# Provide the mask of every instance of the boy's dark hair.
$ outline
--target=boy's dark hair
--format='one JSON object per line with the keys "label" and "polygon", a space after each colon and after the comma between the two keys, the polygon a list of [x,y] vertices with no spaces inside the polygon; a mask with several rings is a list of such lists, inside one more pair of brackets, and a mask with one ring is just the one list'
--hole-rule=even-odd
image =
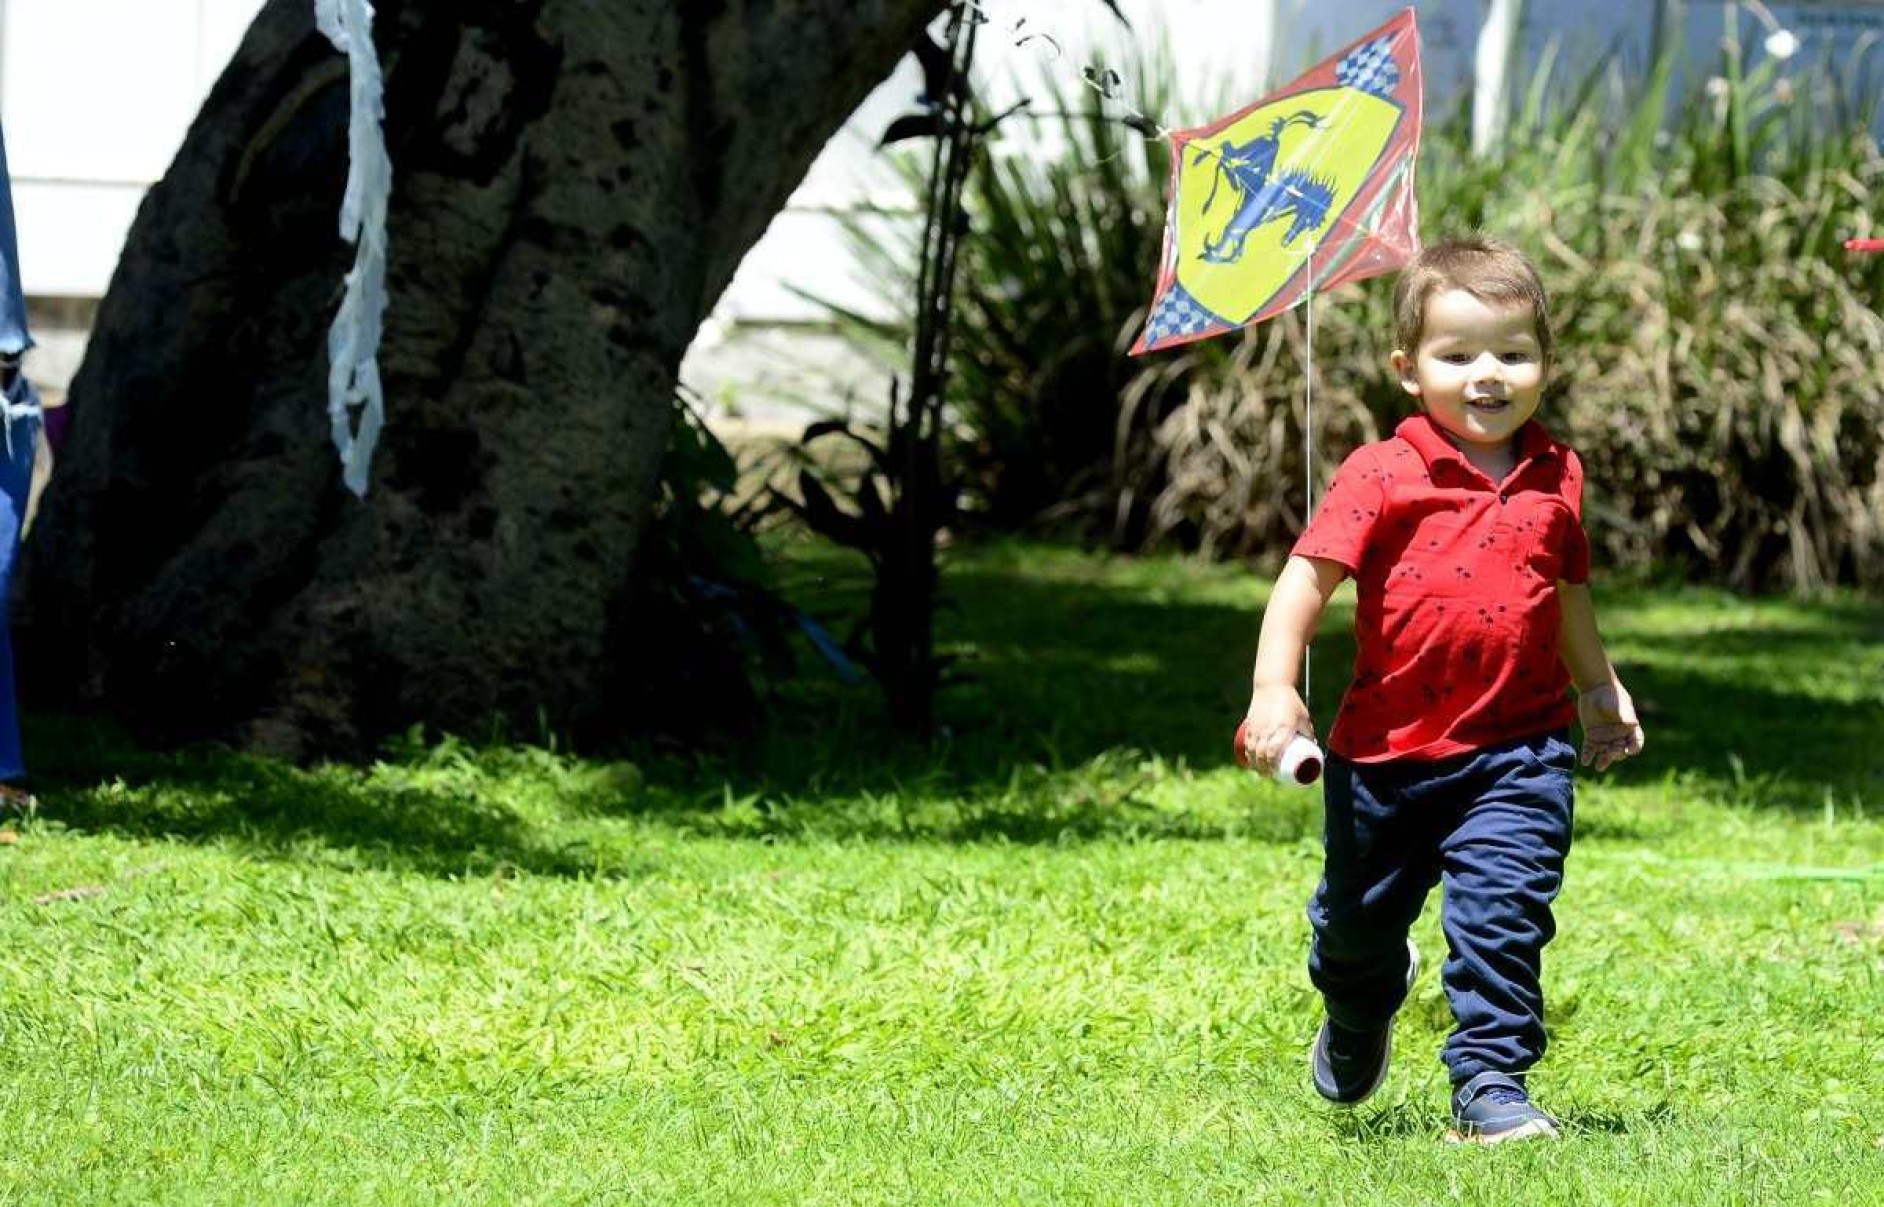
{"label": "boy's dark hair", "polygon": [[1445,289],[1460,289],[1491,305],[1527,305],[1533,313],[1535,331],[1545,363],[1551,361],[1554,345],[1546,292],[1534,263],[1512,244],[1480,233],[1428,245],[1403,269],[1395,285],[1396,346],[1410,355],[1415,354],[1422,332],[1427,301],[1433,293]]}

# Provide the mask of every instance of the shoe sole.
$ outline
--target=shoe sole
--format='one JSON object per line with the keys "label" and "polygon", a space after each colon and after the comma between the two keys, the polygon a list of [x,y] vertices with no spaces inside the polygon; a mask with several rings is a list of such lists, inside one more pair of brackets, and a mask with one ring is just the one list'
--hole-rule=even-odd
{"label": "shoe sole", "polygon": [[[1379,1073],[1372,1083],[1359,1096],[1346,1100],[1331,1098],[1322,1092],[1315,1076],[1316,1054],[1327,1026],[1325,1021],[1310,1048],[1308,1056],[1310,1067],[1310,1081],[1319,1096],[1332,1105],[1345,1109],[1357,1107],[1371,1097],[1383,1084],[1390,1069],[1393,1046],[1391,1024],[1382,1058]],[[1409,956],[1409,965],[1406,977],[1406,985],[1410,993],[1420,968],[1420,958],[1417,946],[1409,938],[1407,945]]]}
{"label": "shoe sole", "polygon": [[1448,1132],[1445,1139],[1448,1144],[1460,1144],[1489,1145],[1538,1138],[1558,1138],[1559,1134],[1553,1126],[1541,1120],[1531,1120],[1510,1129],[1495,1133],[1463,1133],[1455,1128]]}

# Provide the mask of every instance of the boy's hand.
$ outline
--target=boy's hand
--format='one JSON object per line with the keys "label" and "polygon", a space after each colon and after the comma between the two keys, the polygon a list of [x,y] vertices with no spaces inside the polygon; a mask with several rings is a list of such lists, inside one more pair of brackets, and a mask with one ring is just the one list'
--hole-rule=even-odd
{"label": "boy's hand", "polygon": [[1622,759],[1636,755],[1644,748],[1644,736],[1631,697],[1618,681],[1582,691],[1577,700],[1579,719],[1585,733],[1581,759],[1583,766],[1592,766],[1599,772]]}
{"label": "boy's hand", "polygon": [[1291,686],[1269,686],[1254,688],[1244,727],[1244,753],[1250,770],[1264,776],[1272,775],[1285,747],[1297,732],[1312,738],[1315,733],[1312,717],[1298,692]]}

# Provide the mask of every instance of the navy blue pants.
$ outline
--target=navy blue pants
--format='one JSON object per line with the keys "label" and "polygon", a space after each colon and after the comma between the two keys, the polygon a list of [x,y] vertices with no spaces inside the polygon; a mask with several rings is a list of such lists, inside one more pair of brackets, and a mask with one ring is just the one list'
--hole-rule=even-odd
{"label": "navy blue pants", "polygon": [[40,423],[36,416],[10,420],[0,417],[0,500],[0,783],[22,778],[24,770],[14,678],[14,664],[6,603],[11,587],[13,565],[20,546]]}
{"label": "navy blue pants", "polygon": [[[10,418],[0,418],[0,782],[19,778],[23,771],[13,677],[13,662],[6,610],[13,562],[18,549],[29,491],[39,419],[36,412],[28,414],[9,411]],[[15,358],[32,346],[20,277],[16,226],[3,140],[0,136],[0,355]],[[16,374],[5,384],[5,402],[16,409],[37,399],[26,377]]]}
{"label": "navy blue pants", "polygon": [[1520,1076],[1542,1057],[1546,1046],[1540,978],[1542,949],[1556,933],[1551,906],[1560,889],[1572,829],[1574,749],[1561,731],[1439,761],[1355,764],[1331,754],[1325,767],[1325,875],[1308,908],[1313,934],[1309,973],[1335,1023],[1363,1030],[1384,1025],[1406,997],[1406,937],[1434,884],[1442,884],[1442,919],[1449,950],[1441,978],[1457,1024],[1441,1054],[1455,1087],[1486,1071]]}

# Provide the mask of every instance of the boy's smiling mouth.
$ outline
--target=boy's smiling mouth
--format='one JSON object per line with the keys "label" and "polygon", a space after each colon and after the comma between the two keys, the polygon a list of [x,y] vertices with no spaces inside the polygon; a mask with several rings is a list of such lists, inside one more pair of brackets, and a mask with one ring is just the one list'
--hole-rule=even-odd
{"label": "boy's smiling mouth", "polygon": [[1473,410],[1490,413],[1500,412],[1511,406],[1508,399],[1475,399],[1466,401],[1467,407]]}

